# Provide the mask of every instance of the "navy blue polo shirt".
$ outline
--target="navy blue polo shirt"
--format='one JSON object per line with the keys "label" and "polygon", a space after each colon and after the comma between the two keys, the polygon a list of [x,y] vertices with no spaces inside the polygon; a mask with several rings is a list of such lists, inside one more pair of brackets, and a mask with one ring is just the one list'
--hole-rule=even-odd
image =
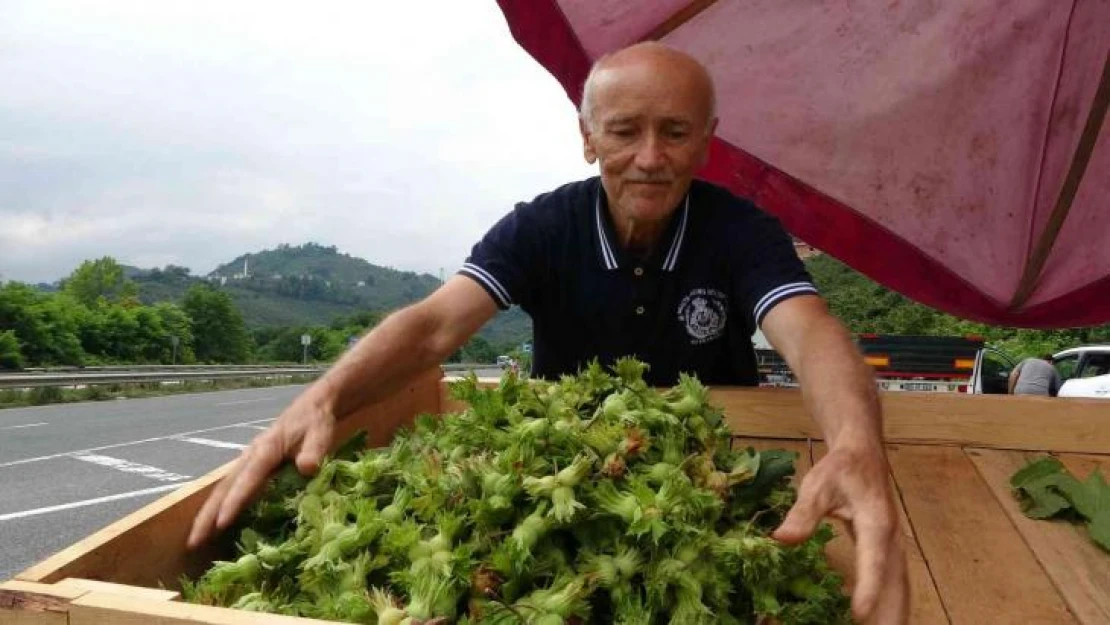
{"label": "navy blue polo shirt", "polygon": [[624,356],[634,356],[650,365],[646,380],[655,385],[674,385],[680,372],[695,374],[707,385],[753,385],[759,382],[751,336],[771,307],[793,296],[818,293],[779,221],[723,188],[696,180],[672,217],[667,231],[654,252],[643,258],[625,254],[619,246],[599,177],[565,185],[519,205],[497,222],[475,246],[460,272],[479,283],[503,310],[517,304],[533,318],[533,376],[550,379],[577,372],[595,357],[605,366]]}

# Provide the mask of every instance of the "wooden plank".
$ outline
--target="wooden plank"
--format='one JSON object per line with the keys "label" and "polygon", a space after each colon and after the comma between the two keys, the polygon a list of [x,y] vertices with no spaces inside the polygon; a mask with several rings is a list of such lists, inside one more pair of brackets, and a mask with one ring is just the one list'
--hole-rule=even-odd
{"label": "wooden plank", "polygon": [[[924,557],[917,537],[906,513],[904,506],[899,498],[898,502],[899,521],[902,534],[902,546],[906,557],[910,587],[910,624],[948,624],[949,620]],[[850,570],[852,574],[846,581],[849,590],[855,586],[855,546],[845,523],[837,519],[830,519],[839,534],[827,547],[829,557],[839,570]],[[822,442],[814,442],[813,449],[815,463],[827,454],[827,446]]]}
{"label": "wooden plank", "polygon": [[[883,404],[886,441],[897,443],[963,445],[994,448],[1087,453],[1110,453],[1110,404],[1105,400],[1014,396],[972,395],[948,393],[884,392],[880,394]],[[728,423],[736,435],[776,438],[821,439],[822,434],[803,406],[800,392],[793,389],[716,388],[710,390],[710,402],[725,410]]]}
{"label": "wooden plank", "polygon": [[1068,470],[1079,480],[1086,480],[1093,471],[1099,469],[1106,480],[1110,483],[1110,454],[1062,454],[1058,457]]}
{"label": "wooden plank", "polygon": [[1082,623],[1091,625],[1110,623],[1110,558],[1090,540],[1082,526],[1066,522],[1037,520],[1030,519],[1022,513],[1009,485],[1009,478],[1030,460],[1041,455],[1022,452],[979,449],[970,449],[967,454],[996,498],[1054,583],[1070,609]]}
{"label": "wooden plank", "polygon": [[53,585],[39,584],[14,580],[0,583],[0,622],[4,625],[66,625],[68,621],[68,610],[70,601],[84,595],[87,591],[69,588],[57,588]]}
{"label": "wooden plank", "polygon": [[958,448],[931,446],[891,446],[889,454],[891,465],[910,521],[951,622],[959,624],[1014,623],[1060,624],[1077,622],[1047,575],[967,456]]}
{"label": "wooden plank", "polygon": [[[182,574],[195,577],[204,571],[214,560],[231,551],[231,537],[226,535],[195,552],[186,549],[186,539],[194,518],[213,487],[232,468],[229,463],[189,483],[79,542],[20,573],[15,578],[27,581],[51,583],[70,577],[112,582],[127,585],[178,589]],[[370,446],[387,444],[396,428],[411,421],[418,412],[436,412],[439,404],[439,382],[443,372],[436,367],[393,396],[343,421],[337,431],[336,444],[340,443],[358,429],[366,429]]]}
{"label": "wooden plank", "polygon": [[155,600],[172,601],[180,599],[180,593],[176,591],[125,585],[95,580],[76,578],[66,578],[54,584],[53,588],[70,589],[87,592],[95,591],[127,596],[144,597]]}
{"label": "wooden plank", "polygon": [[69,610],[69,625],[336,625],[331,621],[294,617],[169,601],[99,592],[91,592],[71,603]]}

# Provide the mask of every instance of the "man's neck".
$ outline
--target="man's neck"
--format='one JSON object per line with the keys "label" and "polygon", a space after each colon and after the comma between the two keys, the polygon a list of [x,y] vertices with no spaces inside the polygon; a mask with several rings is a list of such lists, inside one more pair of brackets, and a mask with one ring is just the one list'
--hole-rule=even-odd
{"label": "man's neck", "polygon": [[627,253],[638,256],[647,256],[655,249],[666,230],[668,221],[654,222],[631,220],[614,220],[614,226],[620,248]]}

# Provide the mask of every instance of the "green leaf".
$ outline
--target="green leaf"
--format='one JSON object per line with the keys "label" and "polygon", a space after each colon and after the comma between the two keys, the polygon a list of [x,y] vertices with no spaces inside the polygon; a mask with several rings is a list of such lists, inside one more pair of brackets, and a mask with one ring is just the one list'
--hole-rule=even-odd
{"label": "green leaf", "polygon": [[1057,475],[1050,475],[1028,483],[1019,490],[1023,513],[1027,516],[1034,519],[1045,519],[1055,516],[1061,512],[1071,508],[1070,502],[1056,490],[1055,486],[1063,476]]}
{"label": "green leaf", "polygon": [[1066,477],[1071,479],[1061,479],[1066,476],[1061,476],[1056,486],[1071,503],[1079,513],[1089,521],[1093,521],[1101,515],[1110,514],[1110,488],[1099,470],[1096,470],[1082,483],[1068,475]]}
{"label": "green leaf", "polygon": [[1033,481],[1038,480],[1046,476],[1065,472],[1065,468],[1057,458],[1051,457],[1047,457],[1031,462],[1013,475],[1010,480],[1011,487],[1020,488]]}
{"label": "green leaf", "polygon": [[1088,523],[1088,531],[1093,541],[1105,550],[1110,552],[1110,510],[1104,510]]}

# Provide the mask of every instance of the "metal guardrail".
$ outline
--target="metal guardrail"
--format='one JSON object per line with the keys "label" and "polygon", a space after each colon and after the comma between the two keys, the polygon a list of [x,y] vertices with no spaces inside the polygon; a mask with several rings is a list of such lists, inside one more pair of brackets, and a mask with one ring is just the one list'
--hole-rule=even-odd
{"label": "metal guardrail", "polygon": [[49,374],[24,374],[0,376],[0,389],[14,389],[44,387],[70,387],[115,384],[129,384],[149,382],[202,381],[222,379],[238,379],[319,374],[325,372],[327,367],[301,367],[296,368],[245,369],[212,371],[129,372],[111,373]]}
{"label": "metal guardrail", "polygon": [[223,364],[215,365],[196,364],[180,365],[100,365],[79,367],[75,366],[35,367],[22,369],[18,373],[33,374],[70,373],[81,373],[159,371],[207,371],[257,369],[279,369],[306,366],[298,363],[287,363],[283,364],[241,364],[227,365]]}
{"label": "metal guardrail", "polygon": [[[331,365],[305,366],[204,365],[160,366],[131,366],[130,367],[73,369],[63,373],[55,373],[44,370],[11,374],[0,374],[0,389],[23,389],[41,387],[70,387],[115,384],[130,384],[148,382],[203,381],[221,379],[239,379],[319,374],[325,372]],[[497,365],[469,364],[451,364],[441,365],[445,372],[454,372],[482,368],[495,368]]]}

